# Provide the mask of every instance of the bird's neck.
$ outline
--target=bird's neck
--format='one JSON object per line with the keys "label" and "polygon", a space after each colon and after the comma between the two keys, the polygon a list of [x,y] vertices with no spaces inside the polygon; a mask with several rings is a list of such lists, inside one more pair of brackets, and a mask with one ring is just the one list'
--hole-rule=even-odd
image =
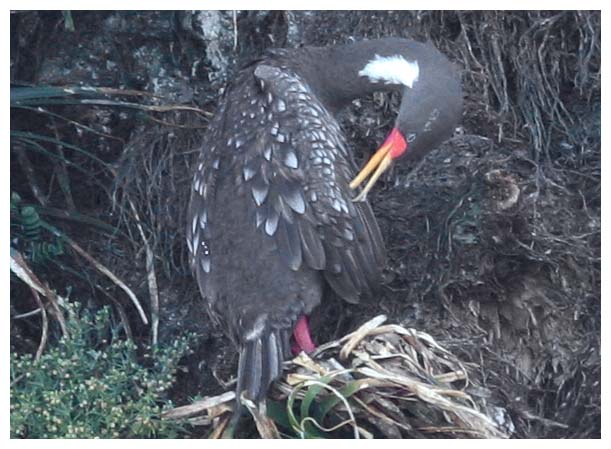
{"label": "bird's neck", "polygon": [[414,57],[406,54],[413,55],[412,41],[390,38],[322,48],[306,47],[300,49],[294,61],[298,66],[299,72],[325,106],[331,110],[336,111],[346,106],[353,100],[376,91],[385,91],[400,90],[412,79],[418,76],[418,63]]}

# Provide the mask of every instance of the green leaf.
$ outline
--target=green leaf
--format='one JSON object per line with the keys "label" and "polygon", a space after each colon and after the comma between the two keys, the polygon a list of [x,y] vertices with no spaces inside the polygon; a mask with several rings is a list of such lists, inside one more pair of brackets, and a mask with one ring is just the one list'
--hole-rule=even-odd
{"label": "green leaf", "polygon": [[[321,403],[321,410],[319,419],[321,423],[323,423],[327,415],[342,399],[334,395],[326,399]],[[358,381],[353,381],[347,384],[339,390],[340,394],[345,398],[348,398],[360,390],[362,382],[357,380]]]}
{"label": "green leaf", "polygon": [[328,376],[323,376],[319,380],[323,385],[319,384],[315,384],[309,387],[307,392],[301,404],[300,411],[302,418],[310,415],[310,407],[315,398],[318,396],[323,389],[325,385],[332,381],[332,377]]}
{"label": "green leaf", "polygon": [[269,400],[266,401],[267,411],[267,415],[277,424],[281,426],[286,429],[291,429],[291,424],[288,416],[287,407],[286,403],[275,401]]}
{"label": "green leaf", "polygon": [[64,20],[64,27],[66,31],[74,32],[75,30],[74,22],[72,16],[71,11],[67,10],[68,11],[62,11],[62,13]]}
{"label": "green leaf", "polygon": [[[55,98],[65,98],[82,93],[82,88],[59,87],[49,86],[38,86],[34,87],[10,87],[10,103],[12,107],[23,102],[37,102],[44,105],[44,100]],[[88,94],[92,94],[89,90]]]}

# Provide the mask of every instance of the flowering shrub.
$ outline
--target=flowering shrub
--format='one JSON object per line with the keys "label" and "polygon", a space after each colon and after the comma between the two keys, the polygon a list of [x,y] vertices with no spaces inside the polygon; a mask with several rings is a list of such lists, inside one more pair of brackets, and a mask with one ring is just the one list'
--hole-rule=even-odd
{"label": "flowering shrub", "polygon": [[175,340],[170,346],[147,348],[142,361],[137,358],[136,345],[130,340],[121,339],[110,330],[109,310],[105,308],[94,314],[86,311],[79,312],[78,307],[71,305],[69,309],[68,336],[63,336],[57,345],[47,350],[37,362],[31,355],[11,354],[11,437],[28,438],[111,438],[176,437],[183,429],[175,423],[158,419],[162,410],[171,406],[165,395],[173,383],[177,364],[181,357],[187,353],[190,336]]}

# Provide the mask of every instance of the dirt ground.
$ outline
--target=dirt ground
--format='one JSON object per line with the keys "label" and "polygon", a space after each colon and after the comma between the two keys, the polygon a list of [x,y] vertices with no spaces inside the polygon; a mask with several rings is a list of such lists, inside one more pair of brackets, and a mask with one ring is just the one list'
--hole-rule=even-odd
{"label": "dirt ground", "polygon": [[[263,11],[205,12],[72,12],[74,31],[67,30],[65,17],[59,12],[20,12],[11,14],[11,84],[16,85],[77,85],[139,90],[162,96],[165,102],[199,107],[205,114],[186,111],[157,112],[126,108],[57,104],[51,109],[91,127],[84,132],[65,120],[42,118],[33,111],[12,111],[11,128],[50,133],[89,149],[113,169],[103,171],[81,154],[67,150],[68,158],[90,171],[87,176],[70,168],[67,175],[71,188],[46,187],[58,184],[58,167],[41,154],[25,156],[17,146],[11,149],[11,189],[27,201],[44,204],[65,232],[120,276],[142,299],[151,297],[147,250],[153,255],[159,299],[159,341],[166,341],[188,329],[197,332],[200,342],[173,392],[175,404],[226,390],[222,383],[233,375],[237,358],[228,342],[206,317],[188,268],[183,226],[191,169],[207,119],[213,114],[222,88],[240,66],[267,48],[324,45],[385,36],[404,36],[431,40],[462,69],[465,98],[464,120],[456,135],[416,166],[398,166],[369,197],[385,237],[389,258],[380,295],[356,307],[331,297],[313,314],[312,321],[319,343],[342,336],[381,312],[403,325],[428,332],[461,359],[474,365],[475,395],[507,413],[511,437],[600,438],[600,372],[600,206],[600,12],[267,12]],[[339,117],[359,162],[381,143],[396,113],[399,98],[376,94],[357,101]],[[58,291],[71,286],[73,297],[90,297],[93,304],[106,304],[110,300],[88,284],[98,282],[93,271],[85,283],[66,275],[47,279]],[[40,332],[33,324],[11,323],[11,346],[23,352],[34,349]],[[117,229],[105,234],[61,217],[64,210],[79,211]],[[151,330],[141,324],[126,298],[121,300],[135,339],[149,339]],[[11,307],[15,313],[31,307],[26,289],[11,280]],[[108,286],[110,295],[122,295]]]}

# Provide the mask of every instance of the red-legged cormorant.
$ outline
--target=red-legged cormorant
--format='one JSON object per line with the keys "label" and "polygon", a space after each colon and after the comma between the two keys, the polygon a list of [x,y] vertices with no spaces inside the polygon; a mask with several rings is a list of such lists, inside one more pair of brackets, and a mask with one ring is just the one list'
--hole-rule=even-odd
{"label": "red-legged cormorant", "polygon": [[[307,315],[320,303],[325,283],[349,303],[356,303],[378,285],[385,258],[383,239],[366,196],[373,183],[398,158],[417,159],[450,137],[462,114],[462,98],[459,74],[447,58],[431,44],[394,37],[335,46],[272,50],[241,70],[226,90],[216,114],[208,127],[194,174],[188,218],[187,242],[195,276],[211,318],[223,328],[239,352],[237,395],[244,393],[257,403],[265,398],[270,383],[281,374],[283,361],[291,354],[290,338],[293,334],[298,348],[309,351],[314,349],[308,330]],[[376,91],[402,90],[402,99],[397,120],[384,143],[358,175],[346,139],[333,115],[356,98]],[[359,194],[355,191],[367,177],[371,177]]]}

